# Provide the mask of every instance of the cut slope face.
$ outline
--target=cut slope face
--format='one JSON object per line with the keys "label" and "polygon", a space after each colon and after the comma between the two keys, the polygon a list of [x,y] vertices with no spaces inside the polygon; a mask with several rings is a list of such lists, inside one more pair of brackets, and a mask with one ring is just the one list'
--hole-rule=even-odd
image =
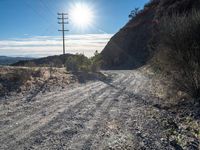
{"label": "cut slope face", "polygon": [[188,15],[186,14],[194,9],[200,9],[200,4],[199,0],[152,0],[147,4],[146,4],[143,10],[139,12],[139,14],[128,22],[118,33],[113,36],[102,52],[103,66],[104,69],[132,69],[137,68],[146,64],[150,59],[153,54],[154,49],[150,51],[149,44],[152,40],[152,38],[156,38],[157,26],[159,24],[159,20],[164,16],[170,16],[177,13],[182,14]]}
{"label": "cut slope face", "polygon": [[145,9],[141,12],[136,17],[131,20],[115,35],[112,38],[106,46],[102,52],[103,62],[104,62],[103,67],[105,69],[127,69],[139,67],[145,64],[148,59],[150,55],[148,48],[148,43],[151,36],[152,36],[153,20],[156,10],[156,6],[152,6],[150,7]]}

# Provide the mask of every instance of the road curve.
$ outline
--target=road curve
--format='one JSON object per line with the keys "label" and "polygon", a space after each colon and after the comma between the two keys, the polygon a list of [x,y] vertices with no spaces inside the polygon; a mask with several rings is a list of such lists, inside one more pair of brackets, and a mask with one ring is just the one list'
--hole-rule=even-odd
{"label": "road curve", "polygon": [[26,101],[26,97],[23,96],[11,97],[9,99],[0,101],[0,149],[5,150],[16,150],[31,149],[42,150],[51,149],[49,150],[66,149],[77,150],[82,149],[86,150],[91,149],[157,149],[168,149],[164,134],[161,128],[160,123],[158,118],[162,116],[158,109],[152,107],[151,102],[152,99],[145,90],[145,84],[148,79],[133,71],[105,71],[104,73],[112,77],[112,81],[94,81],[66,88],[60,91],[56,90],[52,92],[44,93],[39,93],[30,101]]}

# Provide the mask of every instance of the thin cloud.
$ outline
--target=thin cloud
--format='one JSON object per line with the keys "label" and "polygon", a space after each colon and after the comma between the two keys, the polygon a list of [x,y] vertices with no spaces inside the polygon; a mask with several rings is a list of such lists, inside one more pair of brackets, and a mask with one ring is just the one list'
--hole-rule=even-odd
{"label": "thin cloud", "polygon": [[[52,55],[57,55],[62,53],[62,41],[61,37],[57,36],[34,36],[36,37],[26,38],[22,38],[6,40],[0,40],[0,55],[13,56],[21,56],[38,57],[42,57]],[[87,34],[83,35],[70,35],[66,36],[66,53],[73,53],[71,54],[80,53],[84,53],[86,56],[91,57],[94,53],[96,50],[100,52],[105,46],[112,36],[112,34]]]}

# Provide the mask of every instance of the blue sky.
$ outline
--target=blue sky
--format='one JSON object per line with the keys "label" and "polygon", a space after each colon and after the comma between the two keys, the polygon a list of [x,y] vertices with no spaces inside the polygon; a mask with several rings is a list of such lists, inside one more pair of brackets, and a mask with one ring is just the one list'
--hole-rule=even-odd
{"label": "blue sky", "polygon": [[[106,44],[110,38],[114,34],[127,23],[128,19],[128,15],[133,8],[138,7],[142,8],[149,0],[0,0],[0,20],[1,18],[0,28],[1,32],[0,37],[0,55],[19,56],[27,56],[40,57],[49,55],[58,54],[62,51],[62,43],[59,43],[61,34],[57,31],[60,27],[57,23],[57,12],[68,12],[70,7],[79,2],[83,3],[89,7],[93,10],[94,16],[93,22],[90,27],[80,30],[73,25],[74,24],[69,24],[68,27],[70,31],[67,36],[69,41],[71,40],[73,42],[68,45],[67,49],[76,52],[82,53],[86,53],[89,57],[95,49],[101,51]],[[86,52],[87,48],[92,52]],[[82,43],[82,45],[77,45],[78,43]],[[100,41],[101,38],[104,41]],[[95,48],[95,43],[97,44]],[[90,35],[92,38],[89,38]],[[94,40],[91,42],[90,40]]]}

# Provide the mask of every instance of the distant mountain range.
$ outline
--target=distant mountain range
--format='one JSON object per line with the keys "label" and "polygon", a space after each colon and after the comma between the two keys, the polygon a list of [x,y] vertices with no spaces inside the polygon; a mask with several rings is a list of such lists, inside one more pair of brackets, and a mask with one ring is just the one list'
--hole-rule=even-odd
{"label": "distant mountain range", "polygon": [[35,58],[27,57],[14,57],[0,56],[0,65],[10,65],[20,61],[29,60],[31,60]]}

